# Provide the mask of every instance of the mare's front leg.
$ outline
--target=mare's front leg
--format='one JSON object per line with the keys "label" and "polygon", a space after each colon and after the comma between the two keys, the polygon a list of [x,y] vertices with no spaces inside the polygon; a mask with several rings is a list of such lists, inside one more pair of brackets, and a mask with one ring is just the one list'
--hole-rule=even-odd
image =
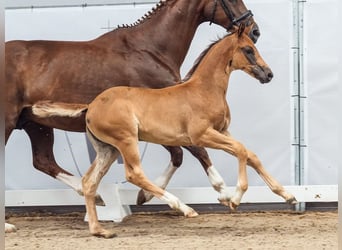
{"label": "mare's front leg", "polygon": [[[41,125],[31,121],[27,121],[23,126],[23,128],[28,135],[30,139],[31,143],[33,160],[33,164],[36,169],[43,172],[48,175],[64,183],[72,188],[81,195],[83,195],[82,187],[81,178],[75,176],[68,172],[62,168],[56,163],[53,151],[54,136],[52,128]],[[105,205],[100,195],[96,195],[96,204],[101,206]]]}

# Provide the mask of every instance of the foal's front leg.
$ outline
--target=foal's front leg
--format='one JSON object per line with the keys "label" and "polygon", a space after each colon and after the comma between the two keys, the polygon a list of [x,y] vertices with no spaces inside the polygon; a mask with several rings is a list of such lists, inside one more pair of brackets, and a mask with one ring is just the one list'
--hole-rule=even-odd
{"label": "foal's front leg", "polygon": [[182,202],[175,196],[159,187],[151,182],[145,175],[142,169],[136,140],[132,138],[133,139],[126,138],[126,139],[122,146],[118,145],[117,146],[121,153],[124,159],[126,175],[127,180],[133,184],[151,193],[158,198],[166,202],[171,208],[179,211],[183,213],[187,217],[194,217],[198,215],[197,212]]}
{"label": "foal's front leg", "polygon": [[290,204],[296,204],[297,202],[296,198],[291,194],[286,191],[283,186],[268,173],[261,163],[261,162],[258,158],[252,151],[248,150],[247,151],[248,155],[248,159],[247,164],[253,168],[261,177],[273,192],[278,195],[284,198],[287,203]]}
{"label": "foal's front leg", "polygon": [[[216,191],[219,192],[219,199],[222,204],[228,205],[231,198],[225,183],[223,179],[219,173],[213,165],[206,150],[202,147],[190,146],[184,146],[191,154],[199,160],[206,173],[211,184]],[[162,175],[157,178],[154,182],[156,185],[163,189],[165,189],[170,180],[175,172],[180,166],[182,163],[183,157],[183,153],[181,147],[177,147],[163,146],[170,152],[171,160],[169,165]],[[141,189],[138,194],[137,201],[137,205],[141,205],[151,200],[153,197],[152,193],[148,192],[145,190]]]}

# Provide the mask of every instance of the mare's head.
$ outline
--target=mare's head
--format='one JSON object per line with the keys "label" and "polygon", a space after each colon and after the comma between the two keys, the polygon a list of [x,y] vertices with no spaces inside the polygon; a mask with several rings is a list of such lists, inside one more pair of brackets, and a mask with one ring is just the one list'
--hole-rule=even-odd
{"label": "mare's head", "polygon": [[243,26],[238,27],[232,35],[238,37],[234,40],[236,43],[235,50],[232,59],[228,63],[227,70],[231,71],[239,69],[242,70],[253,77],[257,79],[262,83],[267,83],[271,81],[273,77],[273,74],[271,70],[260,55],[258,51],[253,42],[245,32]]}
{"label": "mare's head", "polygon": [[260,36],[260,32],[258,26],[254,21],[252,12],[246,8],[245,3],[241,0],[202,0],[201,2],[205,4],[204,11],[203,15],[205,19],[211,23],[215,23],[226,28],[230,33],[235,26],[240,26],[241,24],[245,26],[245,31],[255,44]]}

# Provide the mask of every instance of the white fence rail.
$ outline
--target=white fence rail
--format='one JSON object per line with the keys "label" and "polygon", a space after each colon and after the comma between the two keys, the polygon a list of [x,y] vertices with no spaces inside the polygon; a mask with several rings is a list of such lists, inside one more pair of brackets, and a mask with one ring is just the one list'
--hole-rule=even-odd
{"label": "white fence rail", "polygon": [[[61,206],[84,205],[84,198],[78,195],[74,190],[68,189],[58,189],[56,190],[19,190],[5,191],[6,199],[5,206],[9,207],[32,206]],[[100,185],[99,192],[106,203],[106,207],[97,207],[99,219],[104,220],[121,221],[123,217],[130,213],[128,205],[135,205],[138,190],[121,188],[119,184],[104,184]],[[338,202],[338,185],[311,185],[309,186],[284,186],[288,191],[295,195],[298,202]],[[218,195],[211,187],[201,187],[197,188],[172,188],[167,190],[174,194],[187,204],[213,204],[218,203],[217,199]],[[251,186],[245,194],[241,203],[281,203],[285,201],[282,198],[276,195],[266,186]],[[147,204],[166,204],[158,199],[154,198]],[[234,193],[235,187],[229,187],[230,191]]]}

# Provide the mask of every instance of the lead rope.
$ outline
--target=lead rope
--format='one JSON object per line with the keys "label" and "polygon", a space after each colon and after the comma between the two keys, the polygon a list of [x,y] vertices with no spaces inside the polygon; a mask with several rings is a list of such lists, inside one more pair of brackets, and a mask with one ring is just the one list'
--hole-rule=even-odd
{"label": "lead rope", "polygon": [[71,142],[68,135],[66,131],[65,132],[64,131],[65,135],[69,149],[70,153],[71,153],[72,159],[74,163],[76,169],[80,177],[82,177],[82,175],[75,157],[73,150],[71,146]]}

